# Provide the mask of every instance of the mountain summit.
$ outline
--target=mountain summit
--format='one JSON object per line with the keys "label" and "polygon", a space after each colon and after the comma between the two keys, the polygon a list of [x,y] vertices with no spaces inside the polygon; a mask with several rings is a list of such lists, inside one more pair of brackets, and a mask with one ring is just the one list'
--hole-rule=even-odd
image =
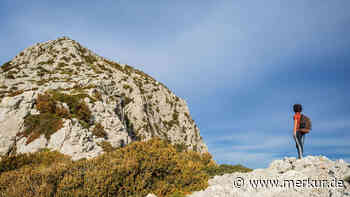
{"label": "mountain summit", "polygon": [[40,43],[28,48],[21,52],[13,59],[0,67],[0,155],[8,155],[18,153],[33,152],[46,148],[70,155],[75,159],[94,157],[106,151],[112,147],[120,147],[135,141],[145,141],[155,137],[165,139],[180,148],[186,148],[202,153],[207,152],[207,148],[203,141],[198,128],[191,117],[185,101],[174,94],[165,86],[143,72],[127,65],[119,64],[102,57],[83,47],[77,42],[66,37],[62,37],[56,40]]}

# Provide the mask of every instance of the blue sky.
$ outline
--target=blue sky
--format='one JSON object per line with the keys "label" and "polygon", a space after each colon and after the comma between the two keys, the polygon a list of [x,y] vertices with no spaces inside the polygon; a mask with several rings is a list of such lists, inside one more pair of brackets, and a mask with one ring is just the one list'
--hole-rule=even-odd
{"label": "blue sky", "polygon": [[350,95],[348,86],[350,69],[350,11],[350,0],[319,1],[309,0],[281,1],[277,0],[261,1],[138,1],[116,0],[86,1],[32,1],[6,0],[0,2],[0,64],[10,60],[22,50],[36,43],[54,39],[66,35],[104,57],[139,68],[165,84],[178,95],[185,99],[206,143],[215,160],[219,163],[242,164],[252,168],[265,168],[272,160],[296,155],[295,144],[292,138],[292,104],[297,103],[303,104],[305,113],[312,119],[313,129],[305,141],[305,155],[324,155],[332,159],[343,159],[350,162]]}

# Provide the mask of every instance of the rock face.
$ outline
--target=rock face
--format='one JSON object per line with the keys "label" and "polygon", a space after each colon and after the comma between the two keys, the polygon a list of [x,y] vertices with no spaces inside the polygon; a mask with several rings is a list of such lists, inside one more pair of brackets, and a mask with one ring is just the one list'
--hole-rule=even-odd
{"label": "rock face", "polygon": [[335,197],[350,196],[350,184],[346,181],[350,171],[350,164],[345,162],[342,160],[332,161],[323,156],[309,156],[299,160],[295,158],[286,158],[272,162],[268,168],[264,169],[256,169],[249,173],[240,173],[226,174],[222,176],[217,176],[209,180],[209,186],[206,190],[195,192],[188,197],[255,197],[312,197]]}
{"label": "rock face", "polygon": [[71,155],[73,159],[93,157],[103,152],[105,146],[119,147],[137,140],[147,140],[153,137],[158,137],[169,140],[172,144],[176,144],[183,148],[188,148],[200,152],[207,152],[207,148],[199,134],[199,130],[191,117],[185,101],[175,95],[165,86],[143,72],[126,65],[122,65],[108,60],[95,54],[70,38],[64,37],[56,40],[40,43],[26,49],[17,55],[14,59],[0,67],[0,155],[29,152],[47,148]]}

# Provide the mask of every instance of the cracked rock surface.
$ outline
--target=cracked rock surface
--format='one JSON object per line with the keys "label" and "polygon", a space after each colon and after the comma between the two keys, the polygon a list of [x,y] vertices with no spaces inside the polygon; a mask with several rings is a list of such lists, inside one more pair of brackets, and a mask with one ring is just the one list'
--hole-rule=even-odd
{"label": "cracked rock surface", "polygon": [[221,176],[216,176],[209,180],[209,187],[205,190],[193,193],[187,197],[343,197],[350,196],[350,164],[342,160],[333,161],[323,156],[309,156],[298,160],[293,157],[273,161],[267,169],[256,169],[248,173],[239,173],[225,174]]}
{"label": "cracked rock surface", "polygon": [[[49,148],[70,155],[75,159],[94,157],[103,152],[102,142],[106,142],[113,147],[119,147],[137,140],[145,141],[155,137],[169,140],[173,144],[179,144],[199,152],[208,152],[207,147],[203,141],[198,128],[191,117],[186,102],[174,94],[164,85],[143,72],[127,65],[117,63],[102,57],[83,47],[77,42],[66,37],[58,38],[58,39],[36,44],[22,51],[14,58],[0,67],[0,155],[6,155],[18,153],[33,152],[45,148]],[[84,111],[89,111],[88,118],[82,119],[82,114],[77,114],[73,104],[62,100],[56,102],[56,109],[67,111],[68,115],[63,115],[58,112],[51,117],[60,118],[59,129],[52,133],[38,136],[31,134],[25,121],[29,117],[37,117],[44,112],[39,110],[38,97],[52,91],[67,95],[71,98],[76,97],[89,108]],[[102,135],[94,133],[98,129],[103,130]],[[22,133],[26,131],[26,136]]]}

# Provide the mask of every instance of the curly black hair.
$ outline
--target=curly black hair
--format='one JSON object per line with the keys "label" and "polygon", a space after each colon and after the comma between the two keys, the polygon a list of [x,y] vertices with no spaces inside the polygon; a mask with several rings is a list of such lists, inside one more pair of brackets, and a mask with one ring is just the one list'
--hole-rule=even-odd
{"label": "curly black hair", "polygon": [[294,104],[293,107],[294,112],[302,112],[302,105],[300,104]]}

